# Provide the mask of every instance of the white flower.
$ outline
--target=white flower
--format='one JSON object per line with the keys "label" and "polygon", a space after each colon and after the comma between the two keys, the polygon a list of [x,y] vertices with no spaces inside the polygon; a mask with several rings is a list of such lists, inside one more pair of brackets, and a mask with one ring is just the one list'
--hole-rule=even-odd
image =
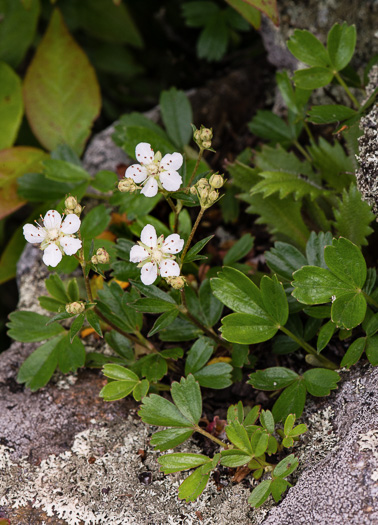
{"label": "white flower", "polygon": [[171,234],[164,240],[163,234],[157,239],[156,230],[152,225],[148,224],[143,229],[141,233],[141,240],[131,248],[130,255],[130,261],[136,263],[141,263],[137,266],[141,267],[141,280],[146,286],[151,284],[156,280],[158,273],[163,277],[174,277],[180,275],[180,267],[174,260],[176,254],[182,250],[184,245],[184,240],[180,238],[178,234]]}
{"label": "white flower", "polygon": [[149,143],[139,143],[136,147],[135,151],[136,157],[140,164],[134,164],[128,167],[125,173],[125,177],[133,179],[135,183],[143,183],[143,188],[141,193],[148,197],[153,197],[157,194],[159,185],[168,191],[177,191],[180,187],[182,183],[182,179],[177,170],[183,165],[183,158],[181,154],[176,152],[172,154],[167,154],[162,158],[159,152],[155,154]]}
{"label": "white flower", "polygon": [[37,227],[32,224],[26,224],[23,228],[23,233],[26,240],[30,243],[41,243],[41,249],[44,250],[43,258],[43,262],[47,265],[54,267],[58,265],[62,258],[62,253],[69,255],[73,255],[81,248],[82,244],[81,240],[71,236],[79,230],[81,222],[78,216],[74,214],[68,214],[63,221],[61,215],[55,210],[49,210],[43,219],[43,227],[37,223]]}

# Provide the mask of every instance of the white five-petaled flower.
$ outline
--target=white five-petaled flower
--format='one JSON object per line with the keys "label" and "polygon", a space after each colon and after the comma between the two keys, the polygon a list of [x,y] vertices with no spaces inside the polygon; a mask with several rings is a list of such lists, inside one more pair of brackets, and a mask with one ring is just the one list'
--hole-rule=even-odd
{"label": "white five-petaled flower", "polygon": [[79,230],[81,222],[78,216],[74,214],[68,214],[63,221],[61,215],[55,210],[49,210],[42,220],[43,226],[39,225],[27,224],[23,226],[23,233],[26,240],[30,243],[41,243],[41,249],[44,250],[43,258],[43,262],[47,265],[54,267],[61,261],[63,252],[68,255],[73,255],[81,248],[82,244],[81,240],[71,236]]}
{"label": "white five-petaled flower", "polygon": [[143,229],[141,233],[141,240],[131,248],[130,255],[130,261],[136,263],[141,263],[137,266],[141,267],[141,280],[146,285],[150,285],[156,280],[158,273],[163,277],[180,276],[180,266],[174,261],[176,254],[182,250],[184,245],[184,240],[180,238],[178,234],[171,234],[165,240],[163,235],[157,238],[156,230],[152,225],[148,224]]}
{"label": "white five-petaled flower", "polygon": [[140,164],[134,164],[128,167],[125,174],[125,178],[132,178],[135,183],[143,183],[143,188],[140,192],[147,197],[153,197],[157,194],[159,183],[166,191],[177,191],[180,187],[182,183],[182,179],[177,170],[182,166],[183,158],[181,154],[176,152],[172,154],[167,154],[162,158],[159,152],[155,155],[153,150],[150,144],[141,142],[137,145],[135,151],[136,157]]}

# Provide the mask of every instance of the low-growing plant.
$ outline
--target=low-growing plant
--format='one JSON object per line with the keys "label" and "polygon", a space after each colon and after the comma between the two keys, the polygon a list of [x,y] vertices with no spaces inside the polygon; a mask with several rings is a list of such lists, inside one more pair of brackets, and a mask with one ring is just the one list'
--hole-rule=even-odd
{"label": "low-growing plant", "polygon": [[[106,401],[119,400],[131,394],[142,403],[139,414],[145,423],[168,428],[155,433],[150,442],[160,451],[172,450],[198,432],[222,449],[211,458],[204,454],[172,453],[158,459],[165,474],[195,468],[179,488],[179,496],[190,502],[199,497],[217,466],[240,469],[235,478],[252,473],[254,480],[264,479],[253,491],[248,501],[257,508],[271,495],[277,502],[290,484],[286,479],[299,465],[293,454],[283,458],[283,449],[292,447],[307,427],[293,424],[303,411],[307,395],[318,397],[328,396],[340,380],[338,369],[355,365],[364,353],[371,364],[378,365],[378,286],[375,268],[368,268],[360,246],[366,244],[373,215],[352,182],[353,164],[340,144],[314,139],[305,119],[307,102],[314,84],[336,79],[345,90],[343,71],[353,53],[355,31],[345,25],[336,25],[330,32],[327,50],[307,32],[296,32],[288,45],[294,54],[314,68],[295,76],[296,90],[285,73],[279,77],[280,88],[288,105],[288,124],[269,113],[255,117],[251,129],[279,146],[262,146],[253,169],[238,161],[229,168],[236,185],[253,194],[241,198],[260,206],[260,219],[280,238],[264,256],[265,272],[253,272],[243,261],[253,248],[255,239],[248,233],[236,241],[219,262],[204,268],[205,250],[214,236],[199,236],[202,219],[217,202],[225,209],[230,182],[210,169],[203,155],[212,151],[213,129],[191,126],[192,114],[186,94],[173,88],[161,94],[161,114],[165,129],[136,113],[120,117],[113,140],[139,162],[129,165],[120,181],[116,174],[104,170],[93,176],[86,172],[71,147],[61,145],[43,163],[43,173],[29,173],[20,179],[20,190],[31,199],[48,192],[47,201],[55,204],[36,225],[26,224],[23,229],[25,239],[43,250],[43,263],[56,270],[45,280],[48,294],[39,298],[40,305],[54,316],[25,311],[11,313],[8,335],[21,342],[45,342],[22,363],[17,380],[34,391],[46,385],[57,368],[65,374],[84,366],[101,368],[108,381],[99,394]],[[202,421],[202,397],[200,388],[223,389],[247,377],[252,388],[273,392],[272,411],[232,404],[218,430]],[[113,352],[86,352],[82,341],[88,332],[102,336]],[[258,360],[269,364],[270,341],[278,366],[255,370]],[[303,127],[310,136],[310,145],[304,148],[298,138]],[[347,118],[358,119],[367,106],[350,111]],[[86,213],[85,204],[91,199],[102,201]],[[81,266],[82,275],[61,279]],[[291,361],[298,364],[296,371],[284,365]],[[287,149],[296,147],[302,158]],[[170,393],[173,403],[160,394]],[[284,355],[296,352],[292,361]]]}

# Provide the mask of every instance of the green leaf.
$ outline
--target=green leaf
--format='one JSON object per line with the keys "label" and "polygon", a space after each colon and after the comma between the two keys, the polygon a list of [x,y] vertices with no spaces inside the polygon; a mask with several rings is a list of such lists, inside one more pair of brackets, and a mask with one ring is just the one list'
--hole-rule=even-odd
{"label": "green leaf", "polygon": [[289,484],[286,480],[280,478],[276,478],[271,482],[271,486],[270,487],[272,495],[276,503],[278,503],[281,499],[282,495],[285,491],[288,488]]}
{"label": "green leaf", "polygon": [[235,313],[227,316],[222,319],[222,325],[221,330],[223,338],[227,341],[243,344],[254,344],[266,341],[272,338],[277,332],[278,328],[275,322],[264,317],[260,317],[256,315]]}
{"label": "green leaf", "polygon": [[221,450],[221,464],[230,468],[234,468],[245,465],[251,460],[252,454],[243,452],[237,449],[230,449],[226,450]]}
{"label": "green leaf", "polygon": [[226,363],[214,363],[204,367],[200,370],[194,373],[194,377],[202,387],[216,389],[223,389],[229,387],[233,382],[231,376],[232,366]]}
{"label": "green leaf", "polygon": [[190,103],[184,92],[173,87],[168,91],[162,91],[160,98],[160,103],[161,113],[165,128],[172,142],[180,149],[181,149],[188,144],[192,136],[191,123],[193,119],[192,111]]}
{"label": "green leaf", "polygon": [[72,344],[72,342],[81,329],[83,325],[85,317],[85,313],[80,313],[75,319],[72,323],[70,329],[70,340]]}
{"label": "green leaf", "polygon": [[311,232],[309,239],[306,246],[306,255],[309,265],[314,266],[318,266],[326,269],[328,268],[325,262],[324,257],[324,250],[325,246],[332,244],[332,236],[331,232],[323,233],[325,232],[319,232],[318,234],[315,232]]}
{"label": "green leaf", "polygon": [[349,347],[342,360],[340,364],[340,368],[345,367],[349,368],[353,365],[357,363],[361,357],[365,349],[367,341],[367,338],[363,337],[360,337],[353,342]]}
{"label": "green leaf", "polygon": [[331,320],[322,326],[319,332],[317,342],[317,352],[319,353],[327,346],[333,335],[336,329],[336,326]]}
{"label": "green leaf", "polygon": [[64,307],[65,303],[63,303],[57,300],[50,297],[44,296],[42,296],[38,298],[41,307],[48,311],[55,312],[60,312],[60,310]]}
{"label": "green leaf", "polygon": [[296,271],[293,275],[294,279],[293,284],[294,289],[292,294],[299,302],[307,304],[320,304],[329,302],[334,294],[335,295],[344,294],[351,291],[351,285],[341,280],[326,269],[313,266],[306,266],[301,269]]}
{"label": "green leaf", "polygon": [[206,337],[200,337],[194,344],[188,352],[187,355],[185,365],[185,376],[191,373],[193,374],[203,368],[210,358],[215,348],[215,343],[210,339]]}
{"label": "green leaf", "polygon": [[152,393],[150,396],[146,397],[142,400],[142,405],[140,410],[138,413],[144,422],[148,424],[160,426],[183,427],[187,427],[192,428],[192,423],[185,417],[183,415],[174,404],[162,397]]}
{"label": "green leaf", "polygon": [[259,215],[255,222],[258,224],[266,224],[271,234],[280,234],[280,237],[302,249],[305,248],[310,232],[303,220],[301,213],[302,202],[294,202],[292,198],[279,199],[278,195],[274,195],[262,199],[260,195],[243,195],[242,198],[251,205],[247,210],[248,213]]}
{"label": "green leaf", "polygon": [[174,381],[171,386],[171,393],[173,401],[184,417],[191,421],[193,425],[197,424],[202,414],[202,400],[199,386],[193,375],[190,374],[186,379],[182,377],[180,383]]}
{"label": "green leaf", "polygon": [[306,388],[302,381],[297,381],[286,388],[274,404],[272,411],[275,421],[278,422],[287,417],[291,413],[295,414],[297,418],[301,416],[306,400]]}
{"label": "green leaf", "polygon": [[76,278],[71,278],[67,285],[67,292],[70,301],[78,301],[80,296],[78,284]]}
{"label": "green leaf", "polygon": [[299,378],[298,374],[291,370],[287,368],[281,367],[272,367],[267,369],[254,372],[255,373],[250,374],[248,383],[252,385],[254,388],[262,390],[278,390],[285,387],[290,385]]}
{"label": "green leaf", "polygon": [[261,414],[260,415],[260,421],[262,425],[268,432],[272,434],[275,430],[275,424],[274,419],[272,413],[268,410],[262,410]]}
{"label": "green leaf", "polygon": [[261,25],[261,14],[257,8],[250,4],[254,3],[254,1],[246,2],[243,0],[226,0],[228,4],[232,7],[243,16],[244,19],[256,29],[259,29]]}
{"label": "green leaf", "polygon": [[346,283],[350,283],[357,288],[362,288],[365,282],[367,275],[367,269],[365,260],[359,248],[350,241],[341,237],[338,239],[334,239],[332,246],[326,246],[324,252],[325,261],[330,270],[340,279]]}
{"label": "green leaf", "polygon": [[366,351],[366,355],[369,361],[373,366],[377,366],[378,364],[378,336],[374,336],[367,339]]}
{"label": "green leaf", "polygon": [[223,263],[228,266],[240,260],[244,257],[250,252],[253,247],[254,242],[254,238],[248,233],[243,235],[230,249],[226,254],[224,258]]}
{"label": "green leaf", "polygon": [[122,381],[127,381],[135,383],[139,382],[139,378],[135,373],[128,369],[122,366],[115,364],[106,364],[103,368],[103,374],[107,377],[115,380]]}
{"label": "green leaf", "polygon": [[149,390],[150,385],[148,379],[144,379],[141,381],[134,387],[133,394],[135,401],[140,402],[147,394]]}
{"label": "green leaf", "polygon": [[231,424],[227,425],[225,429],[226,431],[227,437],[232,444],[242,451],[250,456],[254,454],[249,437],[246,430],[241,423],[237,421],[233,421]]}
{"label": "green leaf", "polygon": [[378,313],[374,314],[374,316],[373,314],[367,323],[366,326],[363,326],[367,336],[370,337],[374,335],[378,330]]}
{"label": "green leaf", "polygon": [[327,44],[328,54],[334,68],[339,71],[345,68],[352,58],[355,49],[356,41],[356,29],[355,25],[348,26],[348,25],[345,21],[342,25],[337,23],[333,25],[328,34]]}
{"label": "green leaf", "polygon": [[[83,150],[85,143],[90,134],[92,123],[99,113],[101,102],[99,87],[95,73],[86,56],[69,34],[59,10],[54,10],[48,28],[39,45],[36,53],[27,71],[24,84],[24,99],[26,112],[30,126],[41,144],[49,150],[54,150],[60,143],[68,143],[79,155]],[[64,74],[61,68],[64,63]]]}
{"label": "green leaf", "polygon": [[35,391],[47,384],[55,370],[57,366],[58,360],[57,346],[61,340],[62,336],[58,336],[48,341],[35,350],[23,363],[21,366],[17,376],[17,381],[24,384],[33,391]]}
{"label": "green leaf", "polygon": [[11,313],[9,316],[10,321],[7,325],[8,329],[8,336],[18,341],[25,342],[31,342],[42,341],[48,339],[64,332],[64,328],[58,324],[53,324],[47,327],[46,324],[50,318],[31,311],[17,311]]}
{"label": "green leaf", "polygon": [[141,375],[146,377],[150,382],[156,382],[161,380],[167,373],[168,369],[167,362],[164,358],[159,355],[153,354],[155,355],[148,355],[141,359],[134,365],[134,369],[138,369],[141,364]]}
{"label": "green leaf", "polygon": [[80,339],[77,338],[71,342],[70,342],[68,334],[63,337],[56,347],[56,353],[57,353],[59,369],[65,374],[71,372],[75,372],[79,368],[84,366],[85,362],[86,354],[84,346]]}
{"label": "green leaf", "polygon": [[118,178],[115,172],[106,170],[102,170],[97,172],[94,179],[91,181],[91,185],[98,190],[105,193],[114,190],[118,182]]}
{"label": "green leaf", "polygon": [[0,285],[16,277],[16,273],[17,263],[20,257],[25,246],[25,239],[23,235],[23,227],[18,227],[14,232],[8,241],[5,247],[3,247],[1,256],[0,257]]}
{"label": "green leaf", "polygon": [[304,424],[299,424],[301,425],[297,425],[294,429],[290,431],[290,436],[292,437],[296,437],[306,432],[307,432],[308,429],[306,425]]}
{"label": "green leaf", "polygon": [[323,180],[329,184],[333,188],[341,192],[354,181],[354,171],[355,169],[352,157],[347,155],[346,154],[341,144],[337,141],[333,144],[321,137],[319,137],[318,144],[313,144],[307,148],[313,159],[314,167],[319,170]]}
{"label": "green leaf", "polygon": [[161,466],[161,470],[164,474],[168,474],[182,471],[197,467],[206,463],[210,462],[209,457],[201,454],[187,453],[173,453],[162,456],[158,458],[158,462]]}
{"label": "green leaf", "polygon": [[183,357],[184,353],[183,349],[179,347],[175,348],[171,348],[164,350],[160,351],[160,355],[166,359],[172,359],[176,360]]}
{"label": "green leaf", "polygon": [[277,464],[273,472],[273,476],[276,478],[283,478],[289,476],[298,466],[299,462],[298,458],[295,457],[294,454],[290,454],[290,455],[286,457]]}
{"label": "green leaf", "polygon": [[189,475],[179,487],[178,495],[179,499],[184,499],[188,502],[193,502],[198,498],[205,488],[210,477],[210,473],[203,474],[200,466],[199,468]]}
{"label": "green leaf", "polygon": [[295,29],[294,33],[288,41],[287,46],[290,52],[300,61],[311,66],[329,66],[329,59],[327,51],[323,45],[313,34],[306,30]]}
{"label": "green leaf", "polygon": [[272,480],[265,480],[260,483],[251,493],[248,499],[248,503],[252,506],[256,508],[260,507],[268,498],[271,492],[270,485],[271,487]]}
{"label": "green leaf", "polygon": [[23,106],[21,80],[18,76],[6,63],[0,62],[0,76],[1,80],[0,89],[0,120],[2,124],[0,131],[0,150],[11,147],[15,141],[21,123],[23,112]]}
{"label": "green leaf", "polygon": [[205,245],[215,236],[211,235],[197,242],[187,253],[184,260],[184,263],[192,262],[198,259],[199,258],[198,254],[205,246]]}
{"label": "green leaf", "polygon": [[229,37],[229,31],[227,25],[224,11],[218,11],[208,19],[204,28],[197,42],[197,54],[199,58],[203,58],[209,61],[217,61],[221,59],[226,51]]}
{"label": "green leaf", "polygon": [[193,324],[183,319],[177,318],[168,327],[163,329],[159,335],[160,339],[163,341],[176,343],[182,341],[187,341],[198,338],[201,335],[203,335],[202,330],[197,327]]}
{"label": "green leaf", "polygon": [[46,288],[50,295],[62,303],[66,304],[70,302],[70,298],[62,281],[60,277],[56,273],[52,273],[45,281]]}
{"label": "green leaf", "polygon": [[269,438],[269,434],[262,430],[263,429],[258,428],[252,435],[251,440],[251,444],[253,452],[255,456],[255,457],[259,457],[263,455],[266,451],[268,446]]}
{"label": "green leaf", "polygon": [[156,333],[167,328],[168,327],[174,322],[177,317],[179,313],[178,309],[177,308],[173,308],[159,316],[158,318],[149,332],[148,335],[150,337]]}
{"label": "green leaf", "polygon": [[217,5],[212,1],[205,0],[196,1],[186,2],[182,4],[182,12],[185,19],[186,25],[190,27],[201,27],[206,25],[208,18],[217,13],[218,9]]}
{"label": "green leaf", "polygon": [[296,418],[295,414],[289,414],[286,419],[284,425],[284,433],[286,436],[290,435],[294,425]]}
{"label": "green leaf", "polygon": [[129,361],[134,361],[134,353],[130,343],[128,339],[114,330],[105,334],[105,339],[108,345],[119,355]]}
{"label": "green leaf", "polygon": [[174,304],[165,300],[160,299],[156,298],[141,298],[132,303],[132,307],[136,309],[137,311],[147,313],[158,313],[167,312],[176,309],[177,305]]}
{"label": "green leaf", "polygon": [[330,70],[323,67],[312,67],[307,69],[297,70],[294,74],[294,80],[295,84],[298,88],[310,90],[314,90],[327,85],[331,82],[333,78],[333,74]]}
{"label": "green leaf", "polygon": [[90,175],[81,167],[66,161],[53,159],[48,159],[43,162],[44,170],[44,174],[48,179],[60,182],[75,183],[79,183],[86,180],[90,180]]}
{"label": "green leaf", "polygon": [[332,321],[338,326],[348,329],[352,329],[362,323],[365,317],[367,305],[366,300],[362,294],[357,294],[354,292],[350,292],[339,296],[332,304],[331,313]]}
{"label": "green leaf", "polygon": [[338,373],[332,370],[325,369],[321,368],[314,368],[307,371],[303,374],[304,383],[309,393],[313,395],[318,397],[322,397],[330,394],[330,391],[337,388],[337,382],[341,379]]}
{"label": "green leaf", "polygon": [[211,287],[216,298],[233,310],[240,313],[254,314],[260,316],[266,316],[264,305],[260,290],[251,280],[238,270],[232,268],[224,267],[217,277],[211,279]]}
{"label": "green leaf", "polygon": [[288,305],[285,292],[282,285],[278,280],[276,274],[271,278],[265,275],[262,279],[260,285],[262,298],[264,303],[265,308],[268,314],[273,318],[275,322],[282,326],[286,324],[289,312]]}
{"label": "green leaf", "polygon": [[166,302],[172,303],[173,306],[177,304],[171,296],[157,287],[153,285],[145,285],[141,283],[135,281],[131,281],[131,284],[144,295],[149,298],[154,298],[159,299]]}
{"label": "green leaf", "polygon": [[373,230],[370,225],[375,219],[375,214],[371,211],[371,207],[366,201],[362,200],[361,194],[355,185],[351,185],[349,190],[343,189],[342,198],[338,199],[337,207],[334,210],[334,214],[335,220],[334,224],[336,229],[340,235],[348,239],[358,246],[364,246],[368,244],[366,237],[372,234]]}
{"label": "green leaf", "polygon": [[135,383],[128,381],[114,381],[105,385],[101,390],[99,394],[105,401],[113,401],[122,399],[130,394],[133,390],[136,385]]}
{"label": "green leaf", "polygon": [[269,249],[271,250],[265,253],[265,258],[270,269],[291,282],[293,272],[307,264],[307,260],[300,251],[291,244],[280,242],[274,242],[274,248]]}
{"label": "green leaf", "polygon": [[104,231],[107,227],[110,221],[110,211],[102,204],[92,209],[85,217],[82,222],[80,230],[82,238],[91,240],[93,238],[97,236]]}
{"label": "green leaf", "polygon": [[322,124],[339,123],[344,120],[351,118],[357,114],[355,110],[346,106],[342,105],[332,104],[334,105],[328,105],[312,106],[308,113],[308,119],[311,123],[316,124]]}
{"label": "green leaf", "polygon": [[211,289],[210,279],[205,279],[202,283],[199,290],[199,296],[200,304],[206,326],[213,327],[219,320],[222,314],[223,308],[223,304],[216,298]]}
{"label": "green leaf", "polygon": [[287,148],[296,137],[292,135],[290,128],[282,119],[270,111],[266,110],[258,110],[256,114],[248,126],[251,132],[264,139],[272,142],[281,144]]}
{"label": "green leaf", "polygon": [[267,171],[259,173],[259,175],[263,179],[254,186],[251,191],[251,195],[262,193],[265,198],[275,193],[279,193],[279,198],[282,199],[293,193],[294,200],[299,200],[306,196],[313,200],[325,192],[325,190],[321,190],[319,187],[303,176],[282,171]]}
{"label": "green leaf", "polygon": [[16,2],[12,1],[6,1],[1,3],[2,20],[0,26],[0,40],[2,43],[0,50],[0,60],[6,62],[13,67],[17,67],[20,63],[33,41],[40,11],[40,0],[29,0],[28,8],[21,2]]}
{"label": "green leaf", "polygon": [[155,447],[156,450],[163,451],[168,450],[174,448],[184,442],[192,436],[194,430],[189,430],[186,428],[173,428],[157,432],[153,435],[150,441],[150,444]]}

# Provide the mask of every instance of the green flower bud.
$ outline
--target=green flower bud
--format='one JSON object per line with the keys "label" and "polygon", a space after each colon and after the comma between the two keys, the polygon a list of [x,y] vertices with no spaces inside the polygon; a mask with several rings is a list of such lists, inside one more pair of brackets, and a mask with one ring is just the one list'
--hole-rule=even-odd
{"label": "green flower bud", "polygon": [[78,204],[78,202],[76,198],[70,195],[70,196],[67,197],[65,201],[66,212],[66,214],[68,210],[68,214],[73,212],[73,211],[76,207]]}
{"label": "green flower bud", "polygon": [[202,187],[198,189],[198,192],[201,202],[207,200],[209,196],[209,189],[206,187],[202,188]]}
{"label": "green flower bud", "polygon": [[68,303],[65,308],[67,313],[76,315],[81,313],[85,310],[85,306],[83,302],[77,302]]}
{"label": "green flower bud", "polygon": [[125,178],[121,180],[118,185],[118,189],[122,192],[128,192],[132,193],[137,190],[138,187],[137,186],[133,179],[129,178]]}
{"label": "green flower bud", "polygon": [[105,264],[109,263],[110,258],[108,252],[103,248],[99,248],[96,252],[96,254],[91,258],[91,262],[96,265],[99,264]]}
{"label": "green flower bud", "polygon": [[202,141],[211,141],[212,137],[213,139],[213,134],[212,129],[206,128],[202,128],[200,132],[200,137]]}
{"label": "green flower bud", "polygon": [[210,177],[209,182],[210,184],[213,188],[218,189],[222,187],[224,183],[224,181],[223,177],[219,174],[214,174]]}
{"label": "green flower bud", "polygon": [[192,186],[190,189],[190,193],[194,195],[198,194],[197,193],[197,190],[195,186]]}
{"label": "green flower bud", "polygon": [[215,190],[213,190],[209,193],[208,198],[209,204],[212,204],[218,199],[219,195],[219,193]]}
{"label": "green flower bud", "polygon": [[80,216],[82,212],[83,209],[81,205],[80,204],[76,204],[78,205],[74,208],[73,213],[77,215],[78,216]]}
{"label": "green flower bud", "polygon": [[211,147],[211,141],[205,141],[203,142],[202,143],[202,147],[205,149],[210,149]]}
{"label": "green flower bud", "polygon": [[179,290],[182,289],[185,285],[186,284],[186,280],[185,277],[181,276],[169,277],[168,278],[167,276],[166,281],[172,288]]}

